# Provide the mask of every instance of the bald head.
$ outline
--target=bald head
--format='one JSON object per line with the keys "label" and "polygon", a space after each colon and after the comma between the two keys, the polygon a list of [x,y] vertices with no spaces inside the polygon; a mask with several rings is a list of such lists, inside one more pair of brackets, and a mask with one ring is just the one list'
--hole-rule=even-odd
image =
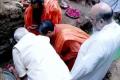
{"label": "bald head", "polygon": [[91,10],[91,14],[94,16],[96,16],[96,18],[101,18],[105,20],[108,20],[112,18],[113,12],[111,8],[108,4],[102,2],[100,3],[99,3],[93,6]]}

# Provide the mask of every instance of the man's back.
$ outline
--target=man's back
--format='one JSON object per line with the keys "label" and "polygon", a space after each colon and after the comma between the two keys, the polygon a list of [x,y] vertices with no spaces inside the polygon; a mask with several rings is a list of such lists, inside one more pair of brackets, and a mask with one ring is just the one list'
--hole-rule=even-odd
{"label": "man's back", "polygon": [[74,79],[77,80],[102,80],[106,73],[113,60],[113,56],[117,48],[119,48],[120,40],[119,35],[120,37],[120,26],[114,22],[111,23],[107,25],[99,32],[97,32],[94,34],[87,40],[86,41],[81,47],[79,53],[80,53],[77,58],[75,63],[71,72]]}
{"label": "man's back", "polygon": [[49,42],[49,38],[48,38],[44,36],[36,36],[32,34],[28,34],[20,40],[16,46],[15,44],[15,48],[17,48],[20,52],[20,57],[25,67],[28,71],[27,70],[28,79],[31,80],[70,80],[70,76],[69,71],[65,64],[64,63],[57,54],[53,48],[50,44]]}
{"label": "man's back", "polygon": [[76,58],[78,52],[81,45],[89,36],[89,35],[80,29],[74,26],[67,24],[56,24],[55,27],[55,34],[51,40],[54,41],[52,44],[57,52],[67,65],[70,70],[71,70],[72,67]]}

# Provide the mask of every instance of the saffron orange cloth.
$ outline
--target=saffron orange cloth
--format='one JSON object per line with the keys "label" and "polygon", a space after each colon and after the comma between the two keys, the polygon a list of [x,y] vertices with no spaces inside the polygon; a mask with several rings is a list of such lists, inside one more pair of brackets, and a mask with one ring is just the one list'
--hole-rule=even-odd
{"label": "saffron orange cloth", "polygon": [[[57,0],[44,0],[44,8],[42,16],[40,19],[43,20],[51,20],[53,24],[57,24],[61,22],[62,18],[62,14],[61,9],[59,5]],[[25,11],[24,18],[25,23],[25,27],[31,32],[37,34],[39,34],[38,30],[37,32],[36,29],[32,29],[32,24],[34,24],[34,22],[32,18],[32,7],[30,4]]]}
{"label": "saffron orange cloth", "polygon": [[56,24],[55,27],[55,33],[53,37],[51,39],[52,42],[51,43],[54,47],[57,52],[63,60],[67,65],[70,70],[71,70],[72,67],[74,63],[76,58],[81,45],[89,36],[87,33],[76,27],[68,24]]}

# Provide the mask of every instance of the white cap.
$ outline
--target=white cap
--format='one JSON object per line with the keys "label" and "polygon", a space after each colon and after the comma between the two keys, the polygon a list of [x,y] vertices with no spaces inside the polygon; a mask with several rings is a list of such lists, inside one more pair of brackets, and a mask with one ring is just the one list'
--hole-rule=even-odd
{"label": "white cap", "polygon": [[14,33],[14,38],[16,41],[17,42],[24,36],[29,33],[27,29],[23,27],[20,27],[17,29],[16,30]]}

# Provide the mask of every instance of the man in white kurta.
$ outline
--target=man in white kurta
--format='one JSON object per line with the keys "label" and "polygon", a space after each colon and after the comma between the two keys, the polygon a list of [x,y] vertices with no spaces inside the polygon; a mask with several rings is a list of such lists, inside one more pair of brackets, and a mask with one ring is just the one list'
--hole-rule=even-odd
{"label": "man in white kurta", "polygon": [[[94,23],[93,24],[98,27],[93,27],[96,29],[94,29],[95,31],[91,37],[83,43],[80,49],[74,65],[71,71],[71,72],[73,79],[74,80],[102,80],[107,72],[107,71],[111,64],[113,60],[113,56],[116,50],[119,48],[120,44],[120,27],[117,23],[112,20],[112,14],[109,18],[104,20],[104,16],[102,20],[101,18],[98,20],[92,19]],[[109,11],[111,15],[111,9],[107,4],[103,3],[99,3],[94,6],[93,7],[91,11],[95,17],[96,16],[95,14],[99,14],[99,12],[103,11],[106,15],[106,11],[108,15]],[[101,25],[101,24],[105,24],[103,28]],[[98,16],[100,15],[96,15]],[[106,20],[108,21],[105,21]]]}
{"label": "man in white kurta", "polygon": [[[48,37],[43,36],[39,35],[37,36],[33,34],[28,32],[27,34],[23,34],[25,32],[24,29],[19,31],[19,28],[15,33],[15,39],[19,42],[14,46],[13,51],[13,59],[15,66],[16,69],[19,75],[19,77],[25,77],[23,76],[27,75],[27,80],[70,80],[71,78],[71,76],[67,67],[57,54],[56,52],[50,44],[50,42],[48,41],[50,41]],[[20,31],[22,32],[20,35]],[[22,34],[22,37],[21,35]]]}

